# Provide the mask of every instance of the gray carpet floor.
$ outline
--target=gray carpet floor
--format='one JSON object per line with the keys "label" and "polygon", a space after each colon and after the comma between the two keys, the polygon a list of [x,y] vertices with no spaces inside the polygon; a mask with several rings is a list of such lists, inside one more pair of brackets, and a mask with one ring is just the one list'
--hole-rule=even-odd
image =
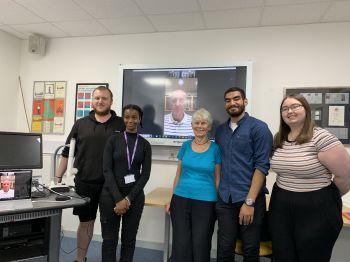
{"label": "gray carpet floor", "polygon": [[[60,256],[60,262],[73,262],[76,257],[76,238],[63,237],[61,241]],[[162,262],[163,252],[159,250],[155,250],[142,248],[136,248],[134,256],[134,262]],[[87,262],[101,262],[101,242],[97,241],[91,241],[88,252],[87,257]],[[117,258],[119,258],[119,249],[117,252]]]}
{"label": "gray carpet floor", "polygon": [[[134,258],[133,262],[162,262],[163,256],[163,251],[157,250],[142,248],[137,247],[135,250]],[[61,241],[60,256],[60,262],[73,262],[76,257],[76,239],[68,237],[63,237]],[[101,242],[97,241],[91,241],[87,256],[87,262],[101,262]],[[242,257],[236,255],[236,262],[240,262],[243,261]],[[265,258],[261,258],[260,262],[266,262],[271,260]],[[117,258],[119,258],[119,249],[117,252]],[[211,259],[211,262],[215,262],[217,259]]]}

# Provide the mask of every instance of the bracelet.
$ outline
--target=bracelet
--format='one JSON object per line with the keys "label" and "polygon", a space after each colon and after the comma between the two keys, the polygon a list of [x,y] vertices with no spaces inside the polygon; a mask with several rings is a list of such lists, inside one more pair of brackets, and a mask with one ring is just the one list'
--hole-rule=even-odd
{"label": "bracelet", "polygon": [[131,205],[131,203],[128,197],[123,198],[128,202],[129,205]]}

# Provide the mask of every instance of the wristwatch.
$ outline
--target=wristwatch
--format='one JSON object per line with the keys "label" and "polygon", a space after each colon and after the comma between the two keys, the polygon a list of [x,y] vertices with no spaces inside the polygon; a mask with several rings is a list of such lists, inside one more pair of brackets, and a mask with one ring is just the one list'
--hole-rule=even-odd
{"label": "wristwatch", "polygon": [[254,207],[255,203],[255,201],[253,199],[247,198],[244,203],[248,206],[253,207]]}

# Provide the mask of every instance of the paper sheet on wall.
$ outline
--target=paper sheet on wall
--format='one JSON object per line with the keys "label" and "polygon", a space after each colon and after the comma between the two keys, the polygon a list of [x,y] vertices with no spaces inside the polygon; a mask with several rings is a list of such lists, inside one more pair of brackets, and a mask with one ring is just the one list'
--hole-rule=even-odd
{"label": "paper sheet on wall", "polygon": [[325,104],[349,104],[349,93],[326,93],[325,98]]}
{"label": "paper sheet on wall", "polygon": [[323,97],[322,93],[299,93],[304,96],[304,97],[308,102],[310,104],[322,104],[322,95]]}
{"label": "paper sheet on wall", "polygon": [[328,127],[324,129],[328,130],[331,133],[335,135],[337,138],[342,139],[347,139],[349,138],[348,134],[349,132],[348,128],[337,128],[335,127],[333,128]]}
{"label": "paper sheet on wall", "polygon": [[344,126],[345,122],[345,106],[329,106],[329,121],[328,125],[331,126]]}
{"label": "paper sheet on wall", "polygon": [[317,121],[321,121],[322,119],[322,114],[321,110],[314,110],[316,111],[312,111],[312,115],[314,120]]}

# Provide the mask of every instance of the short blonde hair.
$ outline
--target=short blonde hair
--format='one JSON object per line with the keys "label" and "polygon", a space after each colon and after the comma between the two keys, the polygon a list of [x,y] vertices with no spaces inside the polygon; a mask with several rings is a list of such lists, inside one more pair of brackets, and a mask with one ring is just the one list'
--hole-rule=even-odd
{"label": "short blonde hair", "polygon": [[212,117],[210,113],[210,112],[203,108],[201,108],[194,112],[194,113],[192,117],[192,123],[196,122],[194,121],[202,120],[207,121],[209,125],[212,125],[213,121]]}

